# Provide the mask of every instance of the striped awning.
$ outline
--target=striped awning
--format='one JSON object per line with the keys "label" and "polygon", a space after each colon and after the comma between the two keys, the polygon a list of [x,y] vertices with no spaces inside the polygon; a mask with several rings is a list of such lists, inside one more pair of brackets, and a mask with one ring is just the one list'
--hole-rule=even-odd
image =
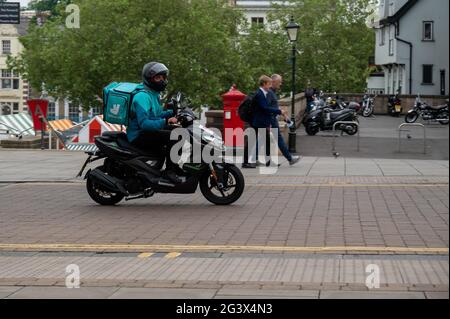
{"label": "striped awning", "polygon": [[8,115],[4,115],[0,116],[0,133],[18,134],[26,136],[35,135],[33,123],[31,116],[27,113],[18,113],[20,114]]}
{"label": "striped awning", "polygon": [[71,120],[67,119],[61,119],[63,120],[59,120],[49,121],[49,123],[52,127],[53,129],[61,132],[69,130],[74,127],[74,123]]}
{"label": "striped awning", "polygon": [[93,152],[98,150],[97,146],[93,144],[75,143],[71,143],[66,145],[66,150],[70,151],[74,151]]}

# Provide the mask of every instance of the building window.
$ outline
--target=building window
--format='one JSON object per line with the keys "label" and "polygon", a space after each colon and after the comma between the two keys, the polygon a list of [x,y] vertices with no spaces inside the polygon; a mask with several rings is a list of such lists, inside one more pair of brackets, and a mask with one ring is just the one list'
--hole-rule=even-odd
{"label": "building window", "polygon": [[78,122],[79,120],[79,116],[80,110],[79,112],[79,107],[71,103],[69,103],[69,119],[75,122]]}
{"label": "building window", "polygon": [[433,85],[433,65],[423,65],[423,79],[422,84],[427,85]]}
{"label": "building window", "polygon": [[434,41],[434,22],[430,21],[425,21],[427,22],[423,22],[423,41]]}
{"label": "building window", "polygon": [[381,29],[380,30],[380,34],[379,32],[380,37],[379,42],[380,40],[380,46],[384,46],[385,42],[385,30],[387,29],[383,28]]}
{"label": "building window", "polygon": [[0,75],[0,89],[13,89],[18,90],[20,84],[19,80],[18,75],[17,73],[7,69],[2,69]]}
{"label": "building window", "polygon": [[11,41],[9,40],[2,40],[2,54],[7,55],[11,54]]}
{"label": "building window", "polygon": [[394,55],[394,41],[395,40],[391,39],[389,41],[389,55],[392,56]]}
{"label": "building window", "polygon": [[404,70],[402,65],[399,69],[399,88],[401,94],[403,91],[403,82]]}
{"label": "building window", "polygon": [[56,106],[55,102],[49,102],[48,109],[48,114],[47,116],[48,120],[55,120],[56,118]]}
{"label": "building window", "polygon": [[13,103],[13,114],[18,114],[19,112],[19,103]]}
{"label": "building window", "polygon": [[392,56],[394,55],[394,42],[395,32],[395,28],[391,25],[389,29],[389,55]]}
{"label": "building window", "polygon": [[264,18],[262,17],[253,17],[252,16],[251,21],[252,26],[261,27],[264,25]]}

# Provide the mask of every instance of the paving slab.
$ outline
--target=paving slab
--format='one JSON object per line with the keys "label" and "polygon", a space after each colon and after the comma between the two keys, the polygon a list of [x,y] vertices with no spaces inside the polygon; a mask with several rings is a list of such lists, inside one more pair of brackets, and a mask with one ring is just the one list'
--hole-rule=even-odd
{"label": "paving slab", "polygon": [[426,298],[429,299],[449,299],[449,293],[448,291],[446,292],[425,292]]}
{"label": "paving slab", "polygon": [[23,287],[12,286],[8,286],[2,287],[0,285],[0,299],[2,299],[6,298],[11,295],[23,288]]}
{"label": "paving slab", "polygon": [[214,289],[188,289],[166,288],[121,288],[108,298],[110,299],[212,299],[218,290]]}
{"label": "paving slab", "polygon": [[243,298],[266,299],[276,298],[283,299],[319,299],[319,291],[307,290],[300,290],[296,291],[279,289],[254,289],[226,288],[222,288],[216,293],[215,299],[230,298],[239,299]]}
{"label": "paving slab", "polygon": [[421,292],[379,292],[371,291],[367,292],[361,291],[355,292],[333,291],[321,291],[319,299],[426,299],[425,294]]}
{"label": "paving slab", "polygon": [[119,288],[107,287],[81,287],[77,289],[70,289],[63,287],[24,287],[18,291],[8,296],[7,299],[105,299],[112,295]]}

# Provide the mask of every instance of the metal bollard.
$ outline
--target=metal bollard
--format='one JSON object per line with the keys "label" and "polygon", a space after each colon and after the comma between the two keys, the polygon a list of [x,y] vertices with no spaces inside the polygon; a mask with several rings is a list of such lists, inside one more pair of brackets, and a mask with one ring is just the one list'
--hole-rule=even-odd
{"label": "metal bollard", "polygon": [[423,154],[427,154],[427,145],[426,140],[427,138],[426,129],[425,125],[418,123],[404,123],[400,125],[398,129],[399,132],[398,137],[398,150],[400,154],[401,152],[401,132],[405,131],[407,130],[403,130],[403,127],[409,126],[412,127],[419,127],[423,128],[424,136],[423,141],[424,139],[424,150]]}

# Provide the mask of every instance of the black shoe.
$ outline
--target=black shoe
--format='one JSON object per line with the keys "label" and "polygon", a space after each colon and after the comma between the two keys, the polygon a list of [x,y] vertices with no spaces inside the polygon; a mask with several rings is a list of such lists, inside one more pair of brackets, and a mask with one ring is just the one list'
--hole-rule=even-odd
{"label": "black shoe", "polygon": [[242,163],[242,168],[245,169],[255,169],[257,168],[256,164],[244,163],[243,165]]}

